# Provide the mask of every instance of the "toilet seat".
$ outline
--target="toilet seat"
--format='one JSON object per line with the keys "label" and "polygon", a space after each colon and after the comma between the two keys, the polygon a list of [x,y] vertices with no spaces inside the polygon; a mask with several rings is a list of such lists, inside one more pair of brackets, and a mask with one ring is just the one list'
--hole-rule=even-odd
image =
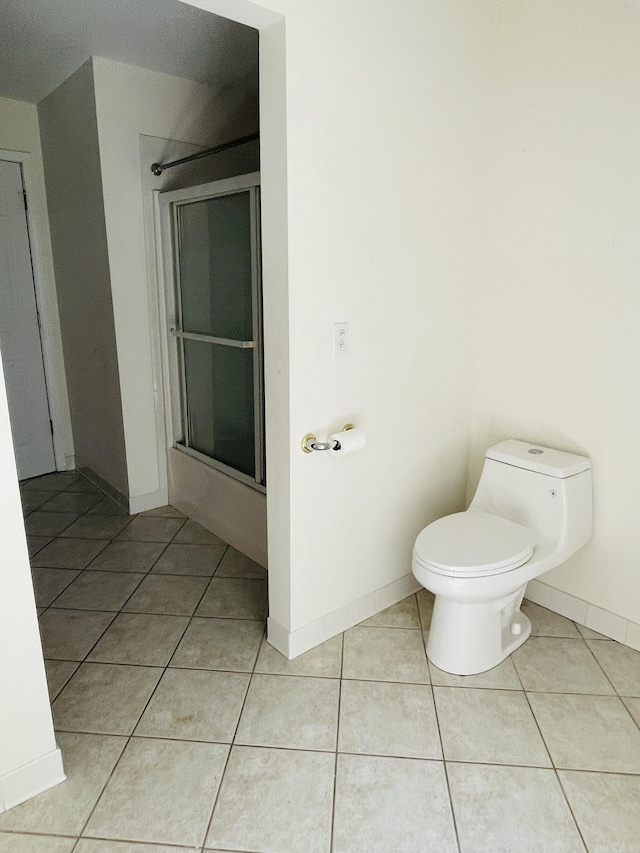
{"label": "toilet seat", "polygon": [[470,510],[444,517],[427,526],[418,536],[415,544],[413,557],[417,564],[437,573],[458,577],[478,577],[503,573],[519,567],[531,558],[534,548],[534,536],[527,527],[491,513]]}

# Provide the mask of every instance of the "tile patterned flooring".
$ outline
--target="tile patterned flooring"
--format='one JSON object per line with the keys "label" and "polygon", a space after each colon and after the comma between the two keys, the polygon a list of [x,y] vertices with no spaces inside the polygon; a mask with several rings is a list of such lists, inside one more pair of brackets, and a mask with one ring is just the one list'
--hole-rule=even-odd
{"label": "tile patterned flooring", "polygon": [[54,720],[69,780],[0,816],[0,853],[178,853],[182,851],[248,851],[264,853],[410,853],[426,851],[640,851],[640,654],[531,603],[524,603],[536,634],[514,655],[490,672],[466,678],[448,675],[429,664],[423,650],[433,602],[425,590],[289,663],[265,642],[266,574],[261,568],[170,507],[130,517],[74,473],[47,475],[22,487]]}

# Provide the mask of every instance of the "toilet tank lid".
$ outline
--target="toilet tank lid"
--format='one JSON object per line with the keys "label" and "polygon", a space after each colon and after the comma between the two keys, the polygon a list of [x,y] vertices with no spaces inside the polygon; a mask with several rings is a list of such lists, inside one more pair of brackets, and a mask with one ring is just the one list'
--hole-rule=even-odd
{"label": "toilet tank lid", "polygon": [[591,468],[590,458],[518,440],[509,439],[489,448],[486,453],[486,458],[509,464],[516,467],[532,471],[560,479],[568,478]]}

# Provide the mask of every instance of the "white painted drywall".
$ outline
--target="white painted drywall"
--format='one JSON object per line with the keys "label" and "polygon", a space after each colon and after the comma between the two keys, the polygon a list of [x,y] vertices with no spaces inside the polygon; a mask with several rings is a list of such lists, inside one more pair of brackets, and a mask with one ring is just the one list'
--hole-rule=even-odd
{"label": "white painted drywall", "polygon": [[[469,3],[403,2],[401,12],[385,3],[276,0],[263,5],[285,16],[286,33],[278,21],[261,31],[261,114],[265,325],[270,593],[271,616],[291,632],[407,574],[415,535],[429,520],[463,506],[467,464],[472,372],[470,343],[477,286],[478,175],[483,171],[484,21]],[[365,451],[341,460],[301,453],[299,439],[310,430],[323,437],[351,421],[366,432]],[[333,359],[333,322],[350,322],[350,356]],[[272,541],[272,509],[282,517],[279,500],[290,506],[290,523]],[[216,0],[199,0],[200,7],[224,11]],[[239,3],[235,4],[238,15],[250,14],[251,4]],[[274,436],[279,428],[286,435],[290,424],[287,445]],[[277,372],[288,365],[289,388]]]}
{"label": "white painted drywall", "polygon": [[490,189],[486,206],[486,286],[477,323],[481,338],[477,360],[471,486],[475,486],[484,449],[498,439],[517,437],[587,454],[593,461],[595,516],[593,541],[565,564],[542,577],[544,583],[634,622],[640,622],[640,542],[637,531],[640,514],[640,479],[637,459],[640,428],[640,242],[638,235],[640,208],[640,6],[622,0],[519,0],[498,5],[491,48],[498,60],[491,86],[494,100]]}
{"label": "white painted drywall", "polygon": [[0,97],[0,149],[10,152],[27,154],[22,170],[28,195],[32,230],[30,234],[36,282],[38,305],[42,323],[41,332],[45,347],[44,360],[50,396],[51,417],[54,424],[54,444],[57,468],[63,470],[73,463],[73,444],[54,272],[37,109],[36,105]]}
{"label": "white painted drywall", "polygon": [[[26,765],[35,764],[55,752],[56,748],[35,605],[18,485],[3,373],[0,367],[0,509],[0,538],[2,542],[2,558],[0,564],[0,697],[0,811],[15,803],[6,801],[13,787],[12,782]],[[43,777],[42,784],[47,787],[61,780]],[[26,794],[38,793],[33,789]]]}
{"label": "white painted drywall", "polygon": [[92,64],[90,60],[38,105],[64,354],[77,468],[87,467],[123,495],[129,494],[114,325],[102,192]]}
{"label": "white painted drywall", "polygon": [[[128,491],[132,504],[153,505],[163,486],[157,451],[161,377],[154,372],[152,342],[153,325],[157,322],[150,314],[145,243],[145,195],[151,192],[147,172],[152,162],[141,162],[140,135],[162,138],[166,141],[164,155],[169,157],[177,142],[202,146],[213,145],[255,129],[255,100],[243,92],[242,85],[223,92],[215,92],[202,84],[94,57],[93,64],[104,206],[119,368],[128,475]],[[255,165],[255,148],[240,155]],[[231,165],[226,157],[218,167],[222,171]],[[164,188],[165,180],[160,180],[157,188]]]}

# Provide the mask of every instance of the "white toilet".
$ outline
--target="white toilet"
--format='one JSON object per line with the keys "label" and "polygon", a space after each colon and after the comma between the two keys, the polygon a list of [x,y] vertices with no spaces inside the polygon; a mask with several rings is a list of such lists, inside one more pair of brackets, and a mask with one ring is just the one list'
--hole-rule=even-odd
{"label": "white toilet", "polygon": [[497,665],[523,643],[531,633],[531,622],[520,610],[527,582],[562,563],[590,540],[592,529],[592,489],[591,464],[589,458],[509,439],[488,449],[479,484],[469,509],[440,519],[427,526],[418,536],[414,548],[412,566],[413,574],[421,585],[435,594],[435,606],[427,646],[427,657],[441,670],[462,675],[480,673]]}

